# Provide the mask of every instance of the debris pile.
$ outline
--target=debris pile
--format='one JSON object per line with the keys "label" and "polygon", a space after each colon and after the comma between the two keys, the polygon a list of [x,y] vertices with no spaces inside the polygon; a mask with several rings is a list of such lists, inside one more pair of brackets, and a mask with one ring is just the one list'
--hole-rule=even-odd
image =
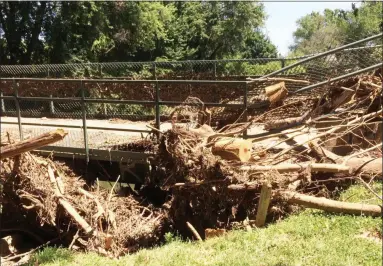
{"label": "debris pile", "polygon": [[14,205],[35,227],[39,225],[42,236],[51,236],[60,237],[60,243],[72,248],[92,251],[111,256],[116,256],[137,249],[139,244],[147,246],[158,242],[161,235],[162,225],[167,215],[149,205],[145,205],[133,196],[123,197],[118,197],[112,192],[95,187],[90,189],[84,181],[75,176],[66,168],[49,160],[28,153],[24,153],[13,159],[2,159],[2,172],[3,192],[2,198],[6,200],[2,210],[6,212]]}
{"label": "debris pile", "polygon": [[[96,252],[113,257],[158,243],[166,231],[171,231],[199,240],[229,229],[259,227],[286,214],[291,203],[328,211],[379,216],[381,212],[381,206],[340,202],[332,199],[336,194],[335,188],[347,186],[354,182],[362,182],[375,196],[380,197],[369,185],[371,180],[382,175],[381,146],[382,115],[381,102],[382,77],[377,73],[327,84],[317,96],[288,96],[288,87],[283,81],[265,89],[264,101],[270,103],[267,111],[257,115],[246,114],[248,122],[239,122],[225,125],[219,129],[210,126],[209,110],[203,107],[202,111],[189,108],[185,117],[173,114],[173,128],[161,135],[158,143],[141,142],[124,145],[123,149],[145,151],[145,145],[157,153],[151,164],[151,171],[140,191],[124,197],[115,194],[114,189],[104,190],[97,185],[89,186],[62,164],[33,155],[29,151],[63,138],[66,134],[60,130],[18,143],[1,143],[1,175],[3,211],[16,212],[29,222],[30,227],[45,232],[40,234],[57,240],[70,248]],[[257,137],[244,139],[243,132],[255,129],[264,134]],[[294,111],[295,117],[284,116],[294,105],[303,103],[306,108]],[[153,204],[150,199],[160,192],[167,196]],[[5,260],[11,260],[21,256],[10,254]],[[345,149],[337,152],[340,140]],[[195,97],[188,100],[200,102]],[[311,104],[304,104],[305,99]]]}
{"label": "debris pile", "polygon": [[[165,190],[171,190],[173,199],[170,217],[177,230],[183,232],[189,231],[185,221],[191,222],[203,238],[204,229],[211,227],[230,229],[239,222],[244,223],[264,224],[266,217],[255,219],[262,208],[259,203],[262,198],[262,187],[266,192],[271,185],[271,204],[269,216],[277,216],[285,212],[286,203],[290,203],[324,209],[331,212],[362,213],[373,215],[381,215],[380,206],[359,206],[313,197],[313,195],[330,198],[336,196],[335,187],[341,188],[357,181],[369,187],[365,180],[369,181],[381,176],[382,167],[381,154],[377,156],[371,152],[381,149],[382,116],[381,101],[382,82],[378,72],[376,75],[365,75],[334,83],[330,83],[314,95],[294,95],[289,99],[284,81],[265,88],[265,101],[269,101],[269,110],[257,116],[250,117],[248,123],[239,123],[227,125],[216,131],[206,124],[192,127],[193,123],[174,123],[172,129],[164,134],[159,145],[157,167],[150,182]],[[297,101],[301,104],[305,96],[312,103],[294,112],[297,116],[285,118],[285,114]],[[245,140],[242,137],[243,132],[257,126],[262,128],[263,136]],[[339,145],[346,137],[353,142]]]}

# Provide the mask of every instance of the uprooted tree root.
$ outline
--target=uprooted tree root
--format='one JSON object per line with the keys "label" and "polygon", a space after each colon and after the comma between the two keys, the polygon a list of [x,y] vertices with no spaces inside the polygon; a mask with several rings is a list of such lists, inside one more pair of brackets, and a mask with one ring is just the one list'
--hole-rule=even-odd
{"label": "uprooted tree root", "polygon": [[[43,159],[25,152],[14,159],[6,159],[2,161],[2,171],[1,175],[4,182],[3,196],[9,204],[11,201],[13,206],[17,206],[19,212],[27,216],[30,223],[34,221],[49,235],[67,235],[63,240],[63,244],[77,248],[115,256],[137,249],[137,244],[148,246],[158,242],[162,234],[162,227],[166,222],[166,213],[149,205],[145,206],[132,196],[124,197],[118,197],[109,191],[98,188],[88,190],[84,181],[66,172],[57,164],[49,160]],[[54,183],[49,175],[53,173],[55,177]],[[59,196],[55,190],[59,190]]]}

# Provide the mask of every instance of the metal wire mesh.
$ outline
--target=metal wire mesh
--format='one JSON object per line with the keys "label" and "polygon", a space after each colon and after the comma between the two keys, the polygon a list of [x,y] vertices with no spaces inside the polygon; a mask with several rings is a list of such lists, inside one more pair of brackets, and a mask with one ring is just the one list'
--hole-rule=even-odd
{"label": "metal wire mesh", "polygon": [[[333,82],[340,81],[344,82],[357,76],[383,67],[382,58],[382,45],[377,45],[377,43],[381,43],[383,34],[378,34],[344,46],[339,47],[329,51],[309,57],[298,62],[262,77],[255,81],[252,85],[257,88],[266,86],[274,83],[273,78],[279,79],[284,78],[295,79],[295,81],[289,80],[285,80],[286,87],[289,91],[289,96],[284,102],[285,105],[290,105],[288,109],[283,109],[277,112],[270,112],[265,120],[274,119],[271,117],[277,117],[280,119],[300,116],[313,107],[316,99],[325,93]],[[306,81],[306,83],[298,81]]]}
{"label": "metal wire mesh", "polygon": [[139,79],[215,79],[230,76],[258,76],[267,74],[279,69],[292,61],[301,59],[306,57],[300,57],[298,58],[266,58],[227,60],[207,60],[185,61],[147,62],[120,62],[98,63],[68,64],[19,65],[12,65],[0,66],[0,73],[2,77],[30,77],[71,78],[81,78],[85,77],[98,78],[104,78],[111,77],[116,78]]}
{"label": "metal wire mesh", "polygon": [[288,76],[300,80],[306,80],[310,84],[297,83],[292,82],[287,85],[290,92],[301,91],[323,85],[326,81],[341,78],[346,75],[350,76],[359,74],[372,69],[380,68],[382,61],[382,45],[376,45],[377,42],[382,42],[382,34],[378,34],[338,48],[319,54],[309,57],[291,65],[261,77],[262,79],[280,76]]}

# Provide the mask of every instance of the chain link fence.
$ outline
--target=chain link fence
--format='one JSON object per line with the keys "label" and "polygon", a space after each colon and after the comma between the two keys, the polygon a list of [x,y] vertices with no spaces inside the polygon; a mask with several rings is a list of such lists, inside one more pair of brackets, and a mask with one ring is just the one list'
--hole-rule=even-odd
{"label": "chain link fence", "polygon": [[284,77],[289,77],[284,81],[289,94],[284,104],[291,104],[289,111],[285,110],[277,115],[272,113],[281,119],[300,116],[312,108],[317,99],[325,95],[327,90],[338,88],[349,81],[353,85],[358,76],[373,72],[383,68],[382,60],[383,48],[381,44],[383,40],[383,34],[381,33],[322,53],[313,55],[298,62],[273,72],[253,81],[254,87],[264,87],[273,83],[279,78]]}
{"label": "chain link fence", "polygon": [[266,58],[246,59],[214,60],[178,61],[148,62],[120,62],[98,63],[66,64],[25,65],[14,65],[0,66],[1,76],[4,77],[59,78],[109,78],[144,79],[182,79],[186,80],[191,79],[220,79],[229,77],[254,76],[261,76],[270,73],[305,57],[300,57],[296,58]]}
{"label": "chain link fence", "polygon": [[[171,62],[120,62],[76,64],[18,65],[0,66],[1,77],[15,78],[19,77],[28,78],[74,78],[144,80],[149,81],[136,83],[106,82],[101,81],[83,84],[79,82],[32,80],[14,83],[12,80],[0,81],[1,93],[4,97],[14,95],[16,87],[19,97],[37,97],[70,98],[81,97],[83,89],[87,98],[118,100],[154,101],[156,99],[155,84],[148,80],[244,80],[248,77],[261,78],[248,85],[248,97],[251,98],[260,94],[265,86],[276,82],[266,80],[270,78],[277,77],[306,81],[302,82],[286,81],[286,86],[293,97],[287,101],[306,97],[307,92],[313,97],[323,93],[327,81],[346,75],[356,75],[365,71],[378,68],[382,58],[382,33],[323,53],[308,56],[293,58],[264,58],[254,59],[220,60],[181,61]],[[179,83],[160,83],[159,88],[161,101],[183,101],[189,96],[199,97],[203,102],[218,103],[229,100],[235,103],[239,103],[245,101],[242,97],[244,89],[242,85],[217,84]],[[154,119],[154,106],[146,104],[102,103],[86,103],[87,118],[117,118],[133,120],[149,120]],[[32,99],[19,101],[21,116],[32,117],[82,118],[81,102],[72,101],[37,101]],[[1,115],[15,116],[17,110],[15,100],[1,99]],[[163,105],[160,110],[162,115],[165,119],[172,110],[172,106]]]}
{"label": "chain link fence", "polygon": [[377,44],[383,42],[383,34],[381,33],[331,50],[319,54],[313,55],[281,69],[265,75],[261,78],[264,79],[281,76],[288,76],[300,80],[306,81],[308,83],[290,82],[288,88],[290,92],[298,93],[302,93],[323,85],[329,81],[334,81],[353,76],[376,69],[381,68],[383,48],[381,44]]}
{"label": "chain link fence", "polygon": [[[155,119],[155,104],[157,100],[162,102],[159,108],[161,121],[167,120],[177,103],[182,103],[188,96],[197,97],[206,104],[219,104],[228,99],[232,100],[232,104],[243,104],[246,81],[202,81],[198,80],[190,81],[165,81],[160,82],[152,81],[134,81],[126,80],[122,81],[106,80],[56,80],[34,79],[20,80],[4,79],[0,81],[1,93],[5,98],[1,98],[1,116],[17,116],[17,101],[13,97],[17,92],[20,112],[21,117],[37,117],[82,119],[83,115],[81,100],[83,96],[86,101],[85,110],[87,119],[122,119],[136,121],[149,121]],[[158,90],[158,99],[155,91]]]}

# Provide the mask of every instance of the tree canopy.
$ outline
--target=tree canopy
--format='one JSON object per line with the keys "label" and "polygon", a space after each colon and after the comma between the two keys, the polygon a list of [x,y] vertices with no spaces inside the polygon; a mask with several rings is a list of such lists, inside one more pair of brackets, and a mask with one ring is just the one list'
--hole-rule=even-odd
{"label": "tree canopy", "polygon": [[297,22],[297,28],[293,35],[294,39],[294,43],[289,49],[296,54],[307,54],[316,53],[320,51],[327,50],[336,46],[348,43],[362,39],[378,33],[382,31],[382,8],[383,3],[379,1],[361,2],[361,5],[358,9],[355,4],[351,4],[352,9],[349,11],[338,9],[335,10],[325,9],[323,13],[313,12],[301,18]]}
{"label": "tree canopy", "polygon": [[101,1],[67,2],[24,1],[14,2],[1,1],[0,6],[0,58],[3,64],[61,63],[72,62],[152,61],[162,59],[177,60],[214,59],[254,57],[277,57],[277,49],[261,31],[265,20],[265,12],[262,4],[253,2],[108,2]]}

